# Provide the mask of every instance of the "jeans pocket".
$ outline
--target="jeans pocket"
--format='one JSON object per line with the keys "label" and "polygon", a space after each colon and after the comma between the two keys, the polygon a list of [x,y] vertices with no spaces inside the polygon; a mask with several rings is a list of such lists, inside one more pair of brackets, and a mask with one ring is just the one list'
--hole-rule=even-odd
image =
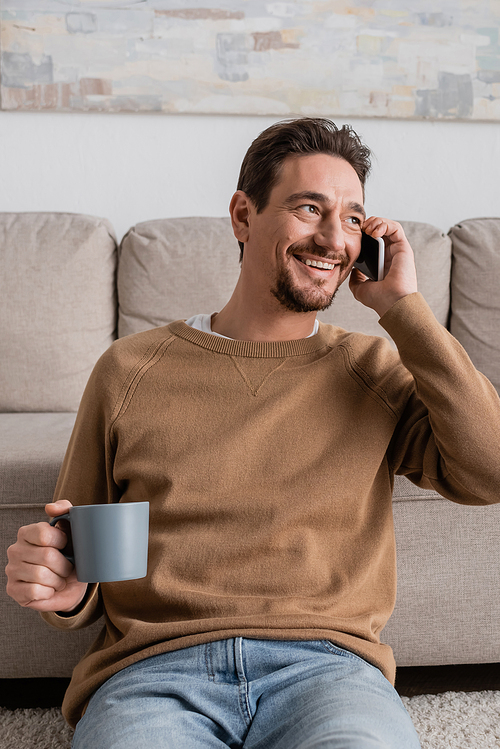
{"label": "jeans pocket", "polygon": [[377,667],[362,657],[353,652],[342,647],[329,640],[321,640],[321,643],[325,649],[329,652],[334,655],[340,656],[348,659],[355,660],[359,661],[379,671]]}

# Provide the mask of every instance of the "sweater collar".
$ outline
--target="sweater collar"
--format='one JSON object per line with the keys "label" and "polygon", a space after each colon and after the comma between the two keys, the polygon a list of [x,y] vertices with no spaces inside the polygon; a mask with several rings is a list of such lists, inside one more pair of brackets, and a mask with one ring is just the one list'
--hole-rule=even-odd
{"label": "sweater collar", "polygon": [[332,344],[331,337],[332,326],[320,322],[318,333],[312,337],[288,341],[260,342],[236,340],[224,338],[200,331],[190,327],[184,321],[180,320],[170,324],[168,328],[175,335],[194,344],[217,353],[235,356],[255,358],[280,358],[292,356],[300,356],[312,353]]}

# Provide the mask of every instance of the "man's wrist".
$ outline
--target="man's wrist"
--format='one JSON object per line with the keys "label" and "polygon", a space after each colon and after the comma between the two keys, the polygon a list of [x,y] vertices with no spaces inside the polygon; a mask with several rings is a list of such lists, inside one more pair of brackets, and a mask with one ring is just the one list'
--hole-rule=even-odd
{"label": "man's wrist", "polygon": [[408,292],[392,296],[388,298],[386,297],[381,303],[377,305],[374,309],[381,319],[398,301],[415,292]]}
{"label": "man's wrist", "polygon": [[90,586],[87,587],[78,603],[70,609],[66,609],[55,612],[58,616],[65,618],[69,618],[76,615],[81,612],[87,602],[89,595]]}

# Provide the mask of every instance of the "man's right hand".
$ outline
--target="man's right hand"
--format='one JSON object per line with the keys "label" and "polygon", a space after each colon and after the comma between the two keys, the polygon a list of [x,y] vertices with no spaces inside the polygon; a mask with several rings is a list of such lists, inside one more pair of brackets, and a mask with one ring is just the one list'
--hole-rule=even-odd
{"label": "man's right hand", "polygon": [[[8,561],[6,572],[8,581],[6,589],[9,596],[22,606],[42,612],[69,612],[76,608],[83,599],[87,589],[87,583],[78,582],[73,565],[64,556],[60,550],[66,548],[67,536],[62,530],[45,522],[41,522],[21,527],[18,532],[17,541],[7,549]],[[47,504],[44,510],[51,519],[67,512],[72,506],[68,500],[59,500],[58,502]]]}
{"label": "man's right hand", "polygon": [[385,247],[385,275],[382,281],[375,282],[368,280],[356,267],[351,274],[349,282],[350,289],[357,300],[376,311],[381,318],[390,308],[398,300],[418,290],[416,270],[413,251],[400,224],[392,220],[372,216],[366,220],[363,226],[363,231],[374,237],[384,239]]}

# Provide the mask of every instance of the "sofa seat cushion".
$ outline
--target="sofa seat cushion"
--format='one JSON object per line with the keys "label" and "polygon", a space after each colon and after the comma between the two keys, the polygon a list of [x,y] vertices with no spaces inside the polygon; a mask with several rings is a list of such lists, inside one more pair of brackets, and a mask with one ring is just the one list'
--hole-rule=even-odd
{"label": "sofa seat cushion", "polygon": [[0,511],[15,506],[22,507],[28,505],[42,507],[51,500],[61,465],[76,417],[74,412],[66,413],[0,413]]}
{"label": "sofa seat cushion", "polygon": [[394,481],[393,502],[408,502],[422,500],[443,499],[436,491],[432,490],[423,489],[417,486],[404,476],[400,476],[396,475]]}
{"label": "sofa seat cushion", "polygon": [[103,219],[76,214],[54,213],[0,213],[0,411],[76,411],[87,380],[97,359],[115,338],[116,318],[116,242],[110,224]]}
{"label": "sofa seat cushion", "polygon": [[[4,551],[15,542],[19,527],[33,523],[47,521],[43,506],[51,500],[60,468],[75,420],[76,413],[0,413],[0,548]],[[85,630],[69,633],[63,633],[48,627],[37,612],[22,608],[6,594],[6,577],[3,563],[0,570],[0,630],[5,647],[1,650],[0,678],[69,677],[74,667],[88,648],[102,626],[100,622]]]}
{"label": "sofa seat cushion", "polygon": [[462,506],[441,498],[422,499],[419,501],[399,502],[394,505],[394,512],[398,565],[398,594],[394,612],[382,633],[382,640],[393,648],[397,666],[415,666],[491,662],[500,662],[500,597],[498,593],[498,582],[500,578],[500,559],[497,551],[500,532],[500,505],[481,507]]}

